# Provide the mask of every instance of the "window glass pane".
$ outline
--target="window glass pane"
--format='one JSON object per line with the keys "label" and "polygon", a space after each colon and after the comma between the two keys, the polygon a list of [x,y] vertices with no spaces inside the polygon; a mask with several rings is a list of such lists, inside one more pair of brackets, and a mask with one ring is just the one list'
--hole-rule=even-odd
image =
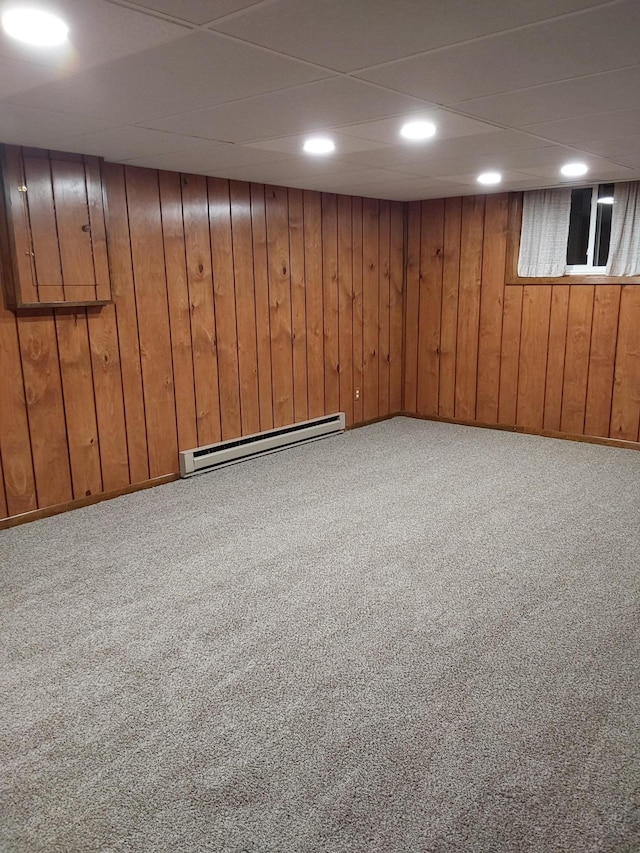
{"label": "window glass pane", "polygon": [[567,252],[567,265],[585,265],[588,261],[587,255],[588,251],[589,230],[592,195],[592,188],[572,189],[570,219]]}
{"label": "window glass pane", "polygon": [[[594,265],[599,266],[606,266],[609,253],[611,230],[612,209],[613,205],[610,203],[599,203],[597,205],[597,216],[594,255]],[[600,184],[598,190],[598,199],[609,199],[613,198],[614,192],[614,184]]]}

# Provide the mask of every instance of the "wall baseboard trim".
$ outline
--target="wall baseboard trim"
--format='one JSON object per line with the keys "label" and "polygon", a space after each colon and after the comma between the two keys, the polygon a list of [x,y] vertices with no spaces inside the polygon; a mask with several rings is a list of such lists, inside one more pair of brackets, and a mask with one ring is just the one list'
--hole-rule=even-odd
{"label": "wall baseboard trim", "polygon": [[0,519],[0,530],[6,529],[33,521],[60,514],[69,510],[76,509],[116,498],[142,490],[169,483],[180,479],[178,473],[166,475],[127,486],[121,489],[101,493],[59,504]]}
{"label": "wall baseboard trim", "polygon": [[348,431],[368,426],[388,420],[402,415],[402,412],[396,412],[381,416],[353,424],[347,426],[345,431]]}
{"label": "wall baseboard trim", "polygon": [[550,430],[529,428],[520,426],[488,423],[470,420],[458,419],[439,416],[432,416],[422,415],[410,412],[402,412],[400,416],[429,421],[446,423],[488,429],[507,431],[522,434],[536,435],[542,437],[574,441],[640,451],[640,443],[627,440],[587,435],[573,434]]}

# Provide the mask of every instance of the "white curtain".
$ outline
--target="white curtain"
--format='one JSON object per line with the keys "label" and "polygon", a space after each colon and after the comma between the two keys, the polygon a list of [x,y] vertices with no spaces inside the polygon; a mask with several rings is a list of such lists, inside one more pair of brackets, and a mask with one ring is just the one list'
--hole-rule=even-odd
{"label": "white curtain", "polygon": [[518,275],[522,277],[557,277],[565,274],[571,203],[571,188],[566,188],[533,191],[524,193],[522,225],[518,266]]}
{"label": "white curtain", "polygon": [[610,248],[606,274],[614,276],[629,276],[640,275],[640,182],[624,182],[615,185],[612,218]]}

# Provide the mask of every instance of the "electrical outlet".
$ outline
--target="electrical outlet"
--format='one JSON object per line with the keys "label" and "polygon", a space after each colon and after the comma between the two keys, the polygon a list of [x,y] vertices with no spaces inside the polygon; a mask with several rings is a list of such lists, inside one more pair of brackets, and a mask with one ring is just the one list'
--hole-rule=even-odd
{"label": "electrical outlet", "polygon": [[355,400],[359,400],[360,398],[360,389],[355,389]]}

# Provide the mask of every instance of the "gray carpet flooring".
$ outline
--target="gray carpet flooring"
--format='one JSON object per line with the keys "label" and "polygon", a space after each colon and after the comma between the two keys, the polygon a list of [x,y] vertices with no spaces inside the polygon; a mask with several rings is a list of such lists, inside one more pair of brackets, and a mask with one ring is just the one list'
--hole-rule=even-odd
{"label": "gray carpet flooring", "polygon": [[637,599],[640,563],[640,452],[399,418],[303,447],[0,533],[2,568],[1,850],[5,851],[228,851],[234,853],[522,851],[640,851],[638,725],[640,720]]}

